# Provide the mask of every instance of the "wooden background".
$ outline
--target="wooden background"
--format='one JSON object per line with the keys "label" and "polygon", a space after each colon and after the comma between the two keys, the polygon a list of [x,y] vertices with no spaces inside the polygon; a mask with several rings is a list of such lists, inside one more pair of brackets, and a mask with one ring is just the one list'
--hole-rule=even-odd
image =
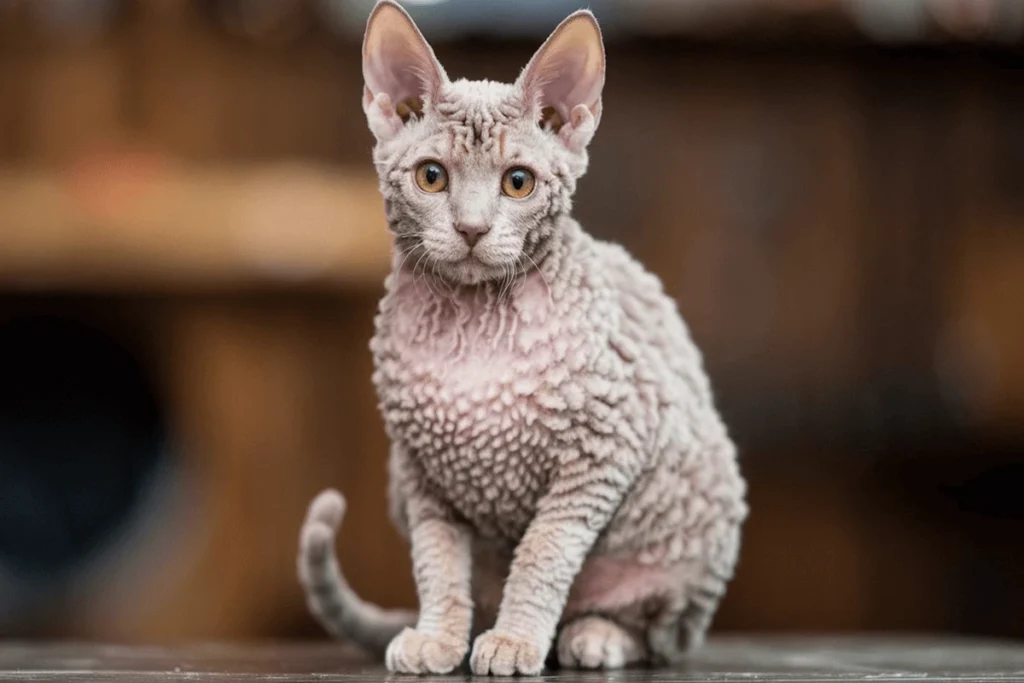
{"label": "wooden background", "polygon": [[[739,21],[733,31],[610,40],[606,111],[577,200],[577,216],[597,235],[622,242],[664,279],[702,346],[724,411],[741,446],[753,506],[740,572],[717,622],[722,629],[767,630],[925,629],[1024,635],[1024,504],[1019,493],[1024,484],[1024,57],[1018,45],[950,40],[882,46],[850,29],[837,12],[813,16],[781,10]],[[365,598],[393,607],[414,601],[406,550],[385,520],[384,439],[370,382],[369,335],[389,251],[360,103],[358,43],[333,34],[298,2],[240,35],[236,3],[129,2],[94,36],[43,30],[22,2],[0,6],[0,321],[31,312],[84,321],[118,341],[152,378],[174,440],[175,494],[121,549],[19,618],[0,623],[3,633],[145,641],[315,635],[293,576],[296,534],[307,502],[322,486],[339,486],[351,501],[339,551],[350,581]],[[435,46],[450,75],[511,79],[540,42],[459,39]]]}

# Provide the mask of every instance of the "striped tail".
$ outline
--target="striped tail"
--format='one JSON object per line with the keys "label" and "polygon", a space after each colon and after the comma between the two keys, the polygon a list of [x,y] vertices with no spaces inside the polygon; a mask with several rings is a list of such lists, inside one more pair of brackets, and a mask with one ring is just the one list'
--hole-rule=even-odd
{"label": "striped tail", "polygon": [[350,587],[342,574],[334,552],[335,538],[345,512],[345,500],[338,491],[328,490],[319,494],[310,505],[301,533],[297,565],[299,579],[304,589],[310,611],[324,629],[337,638],[347,639],[374,653],[383,653],[392,639],[404,628],[414,626],[416,619],[416,613],[401,610],[387,611],[360,599]]}

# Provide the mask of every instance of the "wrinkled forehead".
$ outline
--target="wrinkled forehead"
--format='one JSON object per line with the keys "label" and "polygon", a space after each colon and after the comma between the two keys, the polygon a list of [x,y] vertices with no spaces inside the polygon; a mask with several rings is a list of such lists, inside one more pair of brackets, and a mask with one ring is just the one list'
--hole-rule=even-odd
{"label": "wrinkled forehead", "polygon": [[529,126],[523,115],[524,107],[521,91],[513,85],[488,81],[460,80],[444,85],[434,108],[437,122],[442,134],[436,142],[447,146],[446,153],[457,158],[462,156],[465,160],[506,159],[516,155]]}

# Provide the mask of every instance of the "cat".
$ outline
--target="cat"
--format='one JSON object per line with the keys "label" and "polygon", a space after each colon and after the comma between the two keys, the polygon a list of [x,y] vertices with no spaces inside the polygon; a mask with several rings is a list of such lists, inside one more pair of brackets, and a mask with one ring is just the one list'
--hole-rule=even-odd
{"label": "cat", "polygon": [[701,642],[734,571],[747,508],[734,445],[716,409],[700,353],[663,286],[621,247],[591,238],[570,215],[575,185],[588,166],[587,148],[601,120],[606,53],[595,16],[582,10],[564,20],[538,50],[514,84],[449,79],[409,15],[391,0],[377,3],[368,20],[363,46],[364,112],[376,141],[373,154],[395,247],[371,345],[375,384],[388,437],[391,517],[410,544],[420,612],[387,612],[364,602],[347,586],[332,551],[345,504],[338,492],[328,489],[312,502],[302,530],[298,563],[310,610],[328,631],[382,653],[391,672],[448,674],[466,661],[477,675],[536,675],[548,663],[585,669],[671,662]]}

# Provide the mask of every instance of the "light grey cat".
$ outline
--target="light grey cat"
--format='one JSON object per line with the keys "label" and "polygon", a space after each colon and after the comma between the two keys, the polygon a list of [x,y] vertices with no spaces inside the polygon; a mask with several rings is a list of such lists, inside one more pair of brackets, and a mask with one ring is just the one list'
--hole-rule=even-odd
{"label": "light grey cat", "polygon": [[538,674],[551,651],[563,666],[603,668],[672,660],[702,639],[735,568],[746,505],[734,448],[715,408],[700,354],[661,283],[618,246],[593,240],[570,216],[571,198],[588,162],[586,149],[600,121],[606,58],[598,25],[590,12],[574,13],[553,32],[514,84],[449,79],[410,17],[396,3],[379,2],[369,18],[363,50],[364,109],[377,142],[373,153],[396,250],[371,345],[376,369],[374,377],[389,438],[392,518],[410,542],[420,613],[385,612],[358,599],[342,577],[332,549],[345,506],[339,493],[327,490],[312,503],[302,534],[298,568],[312,612],[329,631],[385,653],[386,665],[394,672],[447,673],[464,662],[477,624],[469,662],[474,674]]}

